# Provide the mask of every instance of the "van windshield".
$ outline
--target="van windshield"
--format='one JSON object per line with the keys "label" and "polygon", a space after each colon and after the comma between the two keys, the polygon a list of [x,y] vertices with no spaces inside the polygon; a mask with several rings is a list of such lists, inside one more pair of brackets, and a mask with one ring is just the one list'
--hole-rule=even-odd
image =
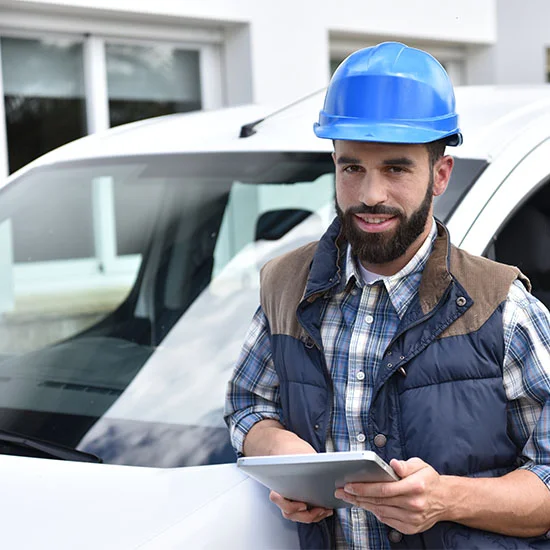
{"label": "van windshield", "polygon": [[[226,384],[259,298],[259,270],[268,259],[319,238],[334,216],[334,177],[331,156],[325,153],[293,153],[280,152],[171,155],[93,160],[38,167],[15,179],[0,191],[0,428],[96,454],[106,463],[166,467],[234,462],[222,414]],[[463,186],[469,187],[479,172],[464,170]]]}

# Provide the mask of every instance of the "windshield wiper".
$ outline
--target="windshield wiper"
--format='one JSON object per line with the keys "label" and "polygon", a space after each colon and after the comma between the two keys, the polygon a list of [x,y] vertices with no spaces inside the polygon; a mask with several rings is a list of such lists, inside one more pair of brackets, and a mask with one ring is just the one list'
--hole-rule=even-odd
{"label": "windshield wiper", "polygon": [[32,437],[0,429],[0,447],[5,444],[23,447],[23,448],[36,450],[41,452],[49,457],[64,460],[83,462],[88,462],[101,463],[103,460],[95,455],[74,449],[55,443],[42,440]]}

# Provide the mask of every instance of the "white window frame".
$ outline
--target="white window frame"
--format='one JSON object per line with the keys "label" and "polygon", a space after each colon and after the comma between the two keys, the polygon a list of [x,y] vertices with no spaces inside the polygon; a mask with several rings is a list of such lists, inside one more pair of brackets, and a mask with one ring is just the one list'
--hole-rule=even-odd
{"label": "white window frame", "polygon": [[[201,104],[204,111],[223,107],[226,103],[226,95],[222,51],[225,35],[221,28],[186,24],[184,19],[180,25],[174,25],[174,18],[156,18],[158,22],[151,22],[153,17],[142,17],[137,21],[79,17],[67,15],[40,14],[0,7],[0,37],[28,39],[64,39],[83,42],[83,51],[87,129],[87,134],[109,129],[109,120],[105,50],[105,42],[113,43],[143,45],[160,43],[177,48],[195,50],[199,52]],[[0,101],[0,184],[9,174],[7,134],[3,101]],[[0,70],[0,98],[4,97]]]}
{"label": "white window frame", "polygon": [[[8,161],[7,129],[5,108],[3,79],[0,76],[0,181],[7,177],[9,172]],[[2,67],[2,47],[0,41],[0,67]]]}

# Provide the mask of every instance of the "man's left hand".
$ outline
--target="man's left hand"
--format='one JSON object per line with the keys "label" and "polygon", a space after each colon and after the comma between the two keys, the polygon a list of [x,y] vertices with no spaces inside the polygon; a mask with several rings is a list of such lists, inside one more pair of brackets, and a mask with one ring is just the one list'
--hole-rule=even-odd
{"label": "man's left hand", "polygon": [[350,483],[335,492],[336,497],[371,512],[383,523],[405,534],[413,534],[426,531],[436,523],[445,520],[446,508],[446,493],[442,477],[429,465],[418,458],[412,458],[406,461],[392,460],[390,465],[402,480],[395,482],[367,483]]}

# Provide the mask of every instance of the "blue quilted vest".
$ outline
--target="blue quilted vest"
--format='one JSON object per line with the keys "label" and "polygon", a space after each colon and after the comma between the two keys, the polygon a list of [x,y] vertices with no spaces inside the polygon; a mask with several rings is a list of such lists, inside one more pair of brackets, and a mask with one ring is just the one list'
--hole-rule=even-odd
{"label": "blue quilted vest", "polygon": [[[512,281],[523,277],[517,269],[473,256],[451,246],[446,229],[438,222],[438,236],[424,272],[417,297],[410,306],[387,350],[375,384],[367,436],[370,446],[386,461],[419,457],[431,465],[441,474],[490,477],[502,475],[518,467],[518,450],[507,435],[507,401],[502,382],[502,367],[504,355],[502,320],[503,305]],[[333,399],[331,383],[324,357],[320,331],[321,297],[340,282],[342,249],[339,223],[336,219],[319,243],[313,243],[270,262],[262,271],[261,302],[270,327],[274,363],[279,379],[284,426],[310,443],[319,452],[324,452]],[[418,535],[402,535],[388,528],[388,547],[408,549],[475,549],[550,548],[550,539],[523,539],[504,536],[446,522]],[[298,525],[302,548],[330,549],[334,518],[319,523]],[[385,436],[385,446],[377,447],[373,440],[378,433]],[[406,378],[398,371],[401,367],[407,372]]]}

